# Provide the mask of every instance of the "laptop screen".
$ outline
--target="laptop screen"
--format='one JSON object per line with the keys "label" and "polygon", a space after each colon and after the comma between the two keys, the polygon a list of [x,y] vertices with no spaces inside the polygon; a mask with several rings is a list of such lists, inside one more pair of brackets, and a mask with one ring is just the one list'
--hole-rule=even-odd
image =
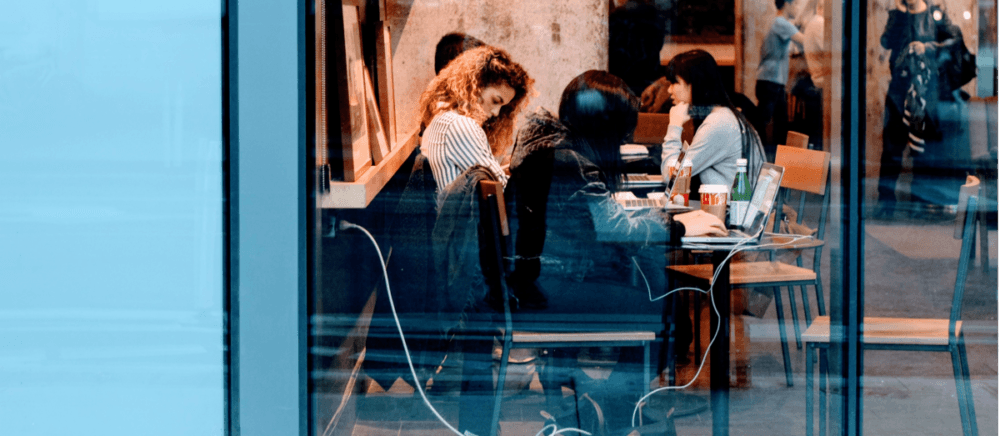
{"label": "laptop screen", "polygon": [[766,163],[762,165],[743,223],[739,227],[746,234],[753,235],[762,230],[773,207],[783,174],[783,167],[772,164]]}

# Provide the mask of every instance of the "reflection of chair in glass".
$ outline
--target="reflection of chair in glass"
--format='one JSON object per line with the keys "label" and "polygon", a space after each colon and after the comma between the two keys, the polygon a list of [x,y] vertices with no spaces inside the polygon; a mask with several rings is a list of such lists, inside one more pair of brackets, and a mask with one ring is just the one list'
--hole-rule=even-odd
{"label": "reflection of chair in glass", "polygon": [[[606,346],[611,347],[643,346],[645,395],[648,391],[648,384],[651,379],[650,368],[650,345],[656,338],[655,331],[602,331],[587,327],[588,321],[548,327],[543,331],[523,331],[514,328],[506,284],[501,280],[497,284],[502,293],[501,299],[504,313],[503,345],[497,377],[491,431],[496,431],[505,382],[510,350],[521,348],[574,348]],[[509,234],[504,205],[502,186],[495,182],[480,182],[481,219],[485,236],[482,240],[491,245],[487,256],[499,271],[504,271],[503,260],[506,254],[506,238]],[[553,372],[550,368],[543,376],[547,376]],[[549,387],[552,383],[543,383]],[[551,368],[551,363],[545,366]]]}
{"label": "reflection of chair in glass", "polygon": [[[797,256],[795,265],[773,261],[734,262],[731,267],[730,282],[734,288],[774,288],[774,298],[787,385],[793,386],[790,358],[785,330],[783,303],[779,287],[787,286],[794,330],[797,340],[800,335],[794,291],[794,286],[800,286],[807,322],[811,317],[806,286],[814,286],[816,294],[817,305],[820,315],[825,314],[825,308],[820,269],[824,232],[828,211],[829,152],[802,149],[778,145],[775,164],[785,168],[781,186],[785,192],[778,196],[778,202],[775,206],[775,231],[779,231],[782,218],[782,200],[798,191],[799,197],[796,224],[801,227],[808,208],[807,195],[820,195],[818,229],[815,238],[806,245],[795,245],[800,250],[810,249],[814,251],[812,269],[804,268],[801,255]],[[713,273],[711,264],[679,265],[667,267],[672,271],[680,274],[683,278],[706,282],[711,280]],[[699,335],[695,333],[696,342]]]}
{"label": "reflection of chair in glass", "polygon": [[[964,290],[975,230],[974,224],[980,183],[976,177],[971,177],[960,191],[958,218],[956,222],[956,234],[962,241],[949,319],[886,318],[880,317],[864,317],[861,327],[861,345],[864,349],[881,350],[926,351],[949,352],[951,356],[963,431],[965,435],[977,435],[977,429],[967,356],[961,318]],[[825,385],[827,372],[826,350],[830,342],[830,318],[825,316],[819,316],[802,336],[807,345],[806,372],[806,411],[807,435],[811,435],[813,428],[813,353],[819,349],[820,385]],[[820,395],[820,432],[825,435],[825,396]]]}

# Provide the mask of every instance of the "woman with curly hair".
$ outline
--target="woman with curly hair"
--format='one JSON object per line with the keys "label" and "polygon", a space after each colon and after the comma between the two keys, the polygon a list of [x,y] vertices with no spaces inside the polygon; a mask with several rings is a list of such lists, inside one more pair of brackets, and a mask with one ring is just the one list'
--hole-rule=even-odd
{"label": "woman with curly hair", "polygon": [[521,66],[513,61],[507,52],[496,47],[484,46],[466,51],[449,63],[430,83],[420,98],[421,151],[427,156],[439,193],[462,173],[477,164],[489,169],[495,178],[505,184],[507,178],[497,158],[513,143],[516,116],[523,108],[532,89],[533,81]]}

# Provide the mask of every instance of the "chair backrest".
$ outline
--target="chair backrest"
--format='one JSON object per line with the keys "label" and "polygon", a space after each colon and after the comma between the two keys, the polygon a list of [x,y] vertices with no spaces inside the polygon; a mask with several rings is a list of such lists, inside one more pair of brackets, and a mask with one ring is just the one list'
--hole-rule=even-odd
{"label": "chair backrest", "polygon": [[[499,296],[494,295],[493,299],[499,297],[502,302],[505,326],[504,335],[504,347],[509,350],[512,332],[512,317],[510,309],[509,294],[506,281],[506,270],[504,266],[504,257],[506,253],[506,241],[510,234],[505,209],[505,203],[503,195],[503,187],[499,182],[487,181],[481,181],[479,185],[480,201],[480,219],[483,230],[487,235],[479,240],[491,245],[490,258],[495,263],[491,266],[499,272],[494,278],[498,281],[490,288],[499,292]],[[503,384],[501,375],[501,381],[497,389],[502,389]],[[486,250],[485,246],[479,249]]]}
{"label": "chair backrest", "polygon": [[[796,148],[788,146],[778,145],[774,164],[784,167],[784,175],[780,186],[786,190],[800,191],[798,204],[795,208],[797,215],[796,222],[802,225],[806,209],[806,193],[813,194],[821,196],[821,203],[817,225],[816,237],[821,240],[825,237],[825,228],[829,204],[830,152]],[[778,231],[782,217],[782,204],[777,204],[774,230]],[[816,248],[817,255],[813,257],[818,266],[819,254],[822,246]],[[785,200],[784,196],[779,196],[780,201]]]}
{"label": "chair backrest", "polygon": [[669,114],[651,113],[639,113],[636,127],[633,134],[633,142],[640,144],[662,144],[669,125]]}
{"label": "chair backrest", "polygon": [[962,241],[960,251],[951,311],[949,322],[949,341],[953,342],[955,338],[956,323],[960,319],[964,294],[964,290],[970,261],[973,239],[976,229],[975,224],[975,214],[978,202],[980,187],[980,180],[975,177],[969,176],[966,184],[960,188],[958,210],[956,218],[956,232],[961,235]]}
{"label": "chair backrest", "polygon": [[778,145],[775,160],[775,164],[785,168],[781,184],[782,187],[808,192],[819,195],[824,195],[826,191],[830,160],[829,152],[797,148],[790,146]]}
{"label": "chair backrest", "polygon": [[787,146],[795,148],[804,149],[809,149],[809,136],[798,132],[792,131],[788,131],[786,140]]}
{"label": "chair backrest", "polygon": [[[503,187],[500,182],[490,181],[482,181],[480,184],[480,196],[482,200],[488,200],[496,203],[496,212],[500,228],[503,236],[509,236],[510,232],[505,207],[505,203],[503,191]],[[493,199],[489,198],[493,195]]]}
{"label": "chair backrest", "polygon": [[[977,204],[979,199],[982,186],[980,178],[969,175],[966,180],[966,184],[960,188],[957,214],[953,236],[956,239],[961,239],[963,235],[965,214],[970,212],[966,207],[970,196],[977,196]],[[972,210],[971,213],[975,214],[977,210]]]}

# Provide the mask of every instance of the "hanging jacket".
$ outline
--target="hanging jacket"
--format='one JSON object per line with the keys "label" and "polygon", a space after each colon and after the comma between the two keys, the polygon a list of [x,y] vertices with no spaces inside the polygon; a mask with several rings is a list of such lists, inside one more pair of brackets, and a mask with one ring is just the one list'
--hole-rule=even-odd
{"label": "hanging jacket", "polygon": [[[490,290],[488,283],[496,283],[495,274],[499,273],[481,258],[482,235],[479,231],[480,214],[478,194],[479,181],[497,181],[490,170],[477,164],[462,173],[439,193],[440,206],[432,234],[434,283],[433,292],[429,292],[430,306],[436,310],[440,322],[446,332],[464,325],[469,313],[478,310]],[[487,280],[485,274],[490,274],[493,280]]]}
{"label": "hanging jacket", "polygon": [[909,137],[908,146],[915,152],[921,153],[925,151],[926,139],[939,139],[941,134],[937,127],[934,109],[939,103],[938,92],[937,61],[926,54],[917,54],[911,47],[903,56],[896,67],[899,71],[893,74],[909,81],[910,85],[906,92],[902,109],[903,121],[908,127]]}

